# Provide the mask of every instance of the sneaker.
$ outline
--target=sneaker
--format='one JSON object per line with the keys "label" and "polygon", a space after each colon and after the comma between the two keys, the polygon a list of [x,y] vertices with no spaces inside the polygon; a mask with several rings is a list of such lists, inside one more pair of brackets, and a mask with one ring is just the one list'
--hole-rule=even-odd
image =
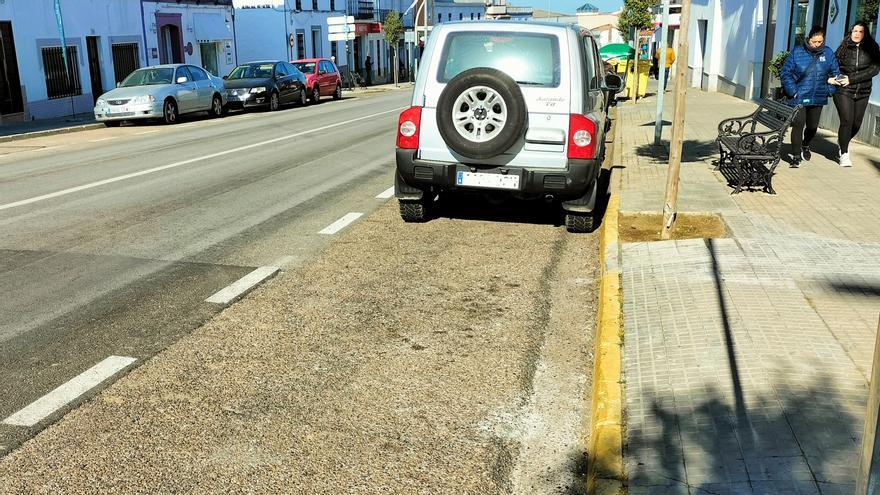
{"label": "sneaker", "polygon": [[852,163],[848,152],[841,154],[841,155],[839,159],[839,165],[842,167],[852,167]]}
{"label": "sneaker", "polygon": [[801,162],[800,158],[794,157],[793,157],[789,165],[790,168],[794,168],[795,169],[799,168]]}
{"label": "sneaker", "polygon": [[807,147],[803,147],[801,151],[801,157],[803,161],[809,161],[811,158],[811,150]]}

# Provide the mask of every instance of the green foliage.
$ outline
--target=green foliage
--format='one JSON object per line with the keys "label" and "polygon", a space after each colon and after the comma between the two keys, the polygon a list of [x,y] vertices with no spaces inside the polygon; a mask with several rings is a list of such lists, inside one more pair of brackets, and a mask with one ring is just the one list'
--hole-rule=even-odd
{"label": "green foliage", "polygon": [[404,32],[404,27],[398,11],[392,10],[386,16],[383,28],[385,39],[388,44],[393,47],[397,46],[401,36]]}
{"label": "green foliage", "polygon": [[781,72],[782,67],[785,61],[789,54],[789,51],[783,51],[776,53],[769,63],[767,68],[770,74],[777,78],[780,78]]}
{"label": "green foliage", "polygon": [[639,30],[651,27],[653,22],[653,16],[650,9],[655,3],[655,0],[624,0],[624,5],[618,21],[618,29],[626,42],[630,43],[633,29]]}

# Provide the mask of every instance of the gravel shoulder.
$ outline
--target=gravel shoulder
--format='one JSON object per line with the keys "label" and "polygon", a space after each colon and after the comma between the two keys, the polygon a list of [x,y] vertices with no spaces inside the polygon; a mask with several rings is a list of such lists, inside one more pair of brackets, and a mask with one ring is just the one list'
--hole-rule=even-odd
{"label": "gravel shoulder", "polygon": [[595,326],[598,235],[572,235],[550,224],[443,217],[424,224],[403,224],[393,200],[346,232],[312,263],[277,277],[126,376],[0,461],[0,493],[407,493],[578,493],[577,475],[585,450],[584,425],[588,425],[592,338]]}

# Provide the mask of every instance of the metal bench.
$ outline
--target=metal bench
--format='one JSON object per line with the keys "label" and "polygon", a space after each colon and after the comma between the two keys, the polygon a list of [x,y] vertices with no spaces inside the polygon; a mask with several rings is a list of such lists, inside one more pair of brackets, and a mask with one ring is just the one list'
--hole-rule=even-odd
{"label": "metal bench", "polygon": [[780,160],[781,146],[786,132],[802,106],[792,107],[781,102],[765,99],[751,115],[723,120],[718,127],[718,136],[716,140],[719,148],[720,156],[716,170],[720,170],[734,189],[733,194],[740,193],[744,187],[751,189],[760,185],[766,193],[775,194],[771,182],[775,170]]}

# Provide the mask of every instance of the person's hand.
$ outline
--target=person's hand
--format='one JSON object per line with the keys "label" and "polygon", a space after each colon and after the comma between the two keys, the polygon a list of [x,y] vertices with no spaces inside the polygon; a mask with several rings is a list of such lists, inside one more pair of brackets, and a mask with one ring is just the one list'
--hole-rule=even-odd
{"label": "person's hand", "polygon": [[833,85],[841,85],[841,82],[839,81],[834,77],[830,77],[829,79],[828,77],[827,83]]}
{"label": "person's hand", "polygon": [[844,75],[838,77],[840,78],[838,79],[841,86],[846,86],[850,85],[848,76]]}

